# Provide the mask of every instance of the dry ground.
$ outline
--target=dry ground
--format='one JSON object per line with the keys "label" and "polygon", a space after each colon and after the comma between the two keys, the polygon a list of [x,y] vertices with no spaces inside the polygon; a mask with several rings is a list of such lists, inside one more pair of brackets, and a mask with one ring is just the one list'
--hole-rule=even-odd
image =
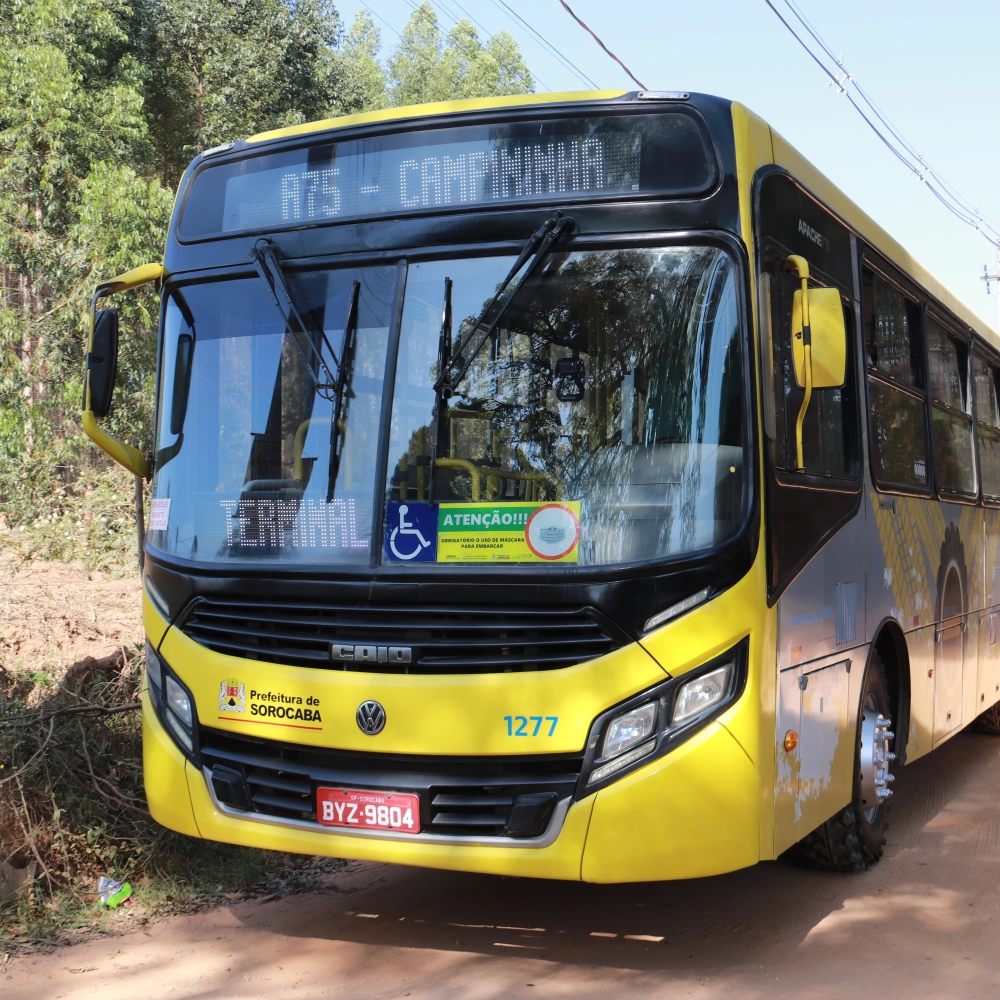
{"label": "dry ground", "polygon": [[869,873],[844,877],[805,870],[788,858],[729,875],[681,883],[599,886],[509,879],[356,863],[329,877],[320,892],[229,906],[201,914],[170,918],[133,933],[19,960],[0,970],[0,994],[5,1000],[276,997],[387,998],[485,1000],[495,998],[781,998],[871,996],[987,998],[1000,992],[1000,800],[1000,739],[964,732],[931,756],[906,768],[899,777],[887,856]]}
{"label": "dry ground", "polygon": [[89,656],[101,659],[141,640],[140,580],[137,574],[118,579],[97,571],[90,572],[79,564],[31,563],[19,568],[11,559],[0,559],[0,662],[6,670],[52,670],[57,674]]}

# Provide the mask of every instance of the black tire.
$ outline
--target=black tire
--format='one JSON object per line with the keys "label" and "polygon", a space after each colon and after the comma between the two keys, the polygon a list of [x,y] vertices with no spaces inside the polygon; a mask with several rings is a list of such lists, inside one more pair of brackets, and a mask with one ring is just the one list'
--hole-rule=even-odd
{"label": "black tire", "polygon": [[[871,749],[862,747],[865,719],[875,716],[880,715],[891,724],[891,709],[884,667],[878,654],[873,652],[867,668],[861,694],[855,753],[854,797],[850,804],[802,840],[800,846],[805,859],[812,867],[841,872],[865,871],[881,858],[886,839],[889,798],[878,798],[870,775],[866,781],[862,771],[862,752]],[[891,756],[883,767],[888,774]]]}
{"label": "black tire", "polygon": [[975,721],[975,728],[977,731],[993,735],[1000,735],[1000,701],[981,714]]}

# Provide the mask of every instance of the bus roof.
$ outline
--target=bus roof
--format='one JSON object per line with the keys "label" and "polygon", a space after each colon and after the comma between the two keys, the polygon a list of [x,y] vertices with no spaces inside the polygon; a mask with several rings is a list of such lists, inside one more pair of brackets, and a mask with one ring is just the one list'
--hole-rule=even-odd
{"label": "bus roof", "polygon": [[494,110],[534,105],[612,100],[626,95],[629,91],[619,90],[596,90],[537,94],[531,94],[437,102],[418,105],[386,108],[376,111],[323,120],[260,133],[248,138],[245,142],[254,143],[377,122],[396,121],[466,112]]}

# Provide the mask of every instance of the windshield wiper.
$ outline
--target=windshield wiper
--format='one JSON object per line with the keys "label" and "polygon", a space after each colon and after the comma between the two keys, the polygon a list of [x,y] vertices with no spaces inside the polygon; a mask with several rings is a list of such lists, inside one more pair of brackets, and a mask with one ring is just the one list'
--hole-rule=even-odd
{"label": "windshield wiper", "polygon": [[[338,377],[334,376],[328,367],[321,351],[316,345],[313,333],[306,325],[294,303],[273,242],[265,238],[257,241],[250,251],[250,255],[260,276],[267,286],[274,302],[285,321],[286,326],[302,357],[317,394],[326,399],[333,399],[338,383]],[[317,332],[339,371],[343,367],[322,329]]]}
{"label": "windshield wiper", "polygon": [[[508,273],[466,336],[462,338],[456,350],[452,350],[452,279],[446,276],[444,286],[444,300],[438,352],[439,374],[434,384],[435,399],[432,420],[432,437],[428,502],[434,504],[435,467],[441,442],[441,423],[447,400],[452,396],[520,290],[549,254],[559,239],[572,233],[576,223],[570,218],[558,212],[556,218],[548,220],[532,234]],[[506,299],[488,322],[491,311],[526,263],[527,267]]]}
{"label": "windshield wiper", "polygon": [[[571,233],[576,225],[572,219],[559,213],[556,218],[546,221],[530,238],[505,278],[469,332],[452,353],[450,343],[451,332],[449,315],[447,350],[444,344],[445,329],[443,324],[439,352],[442,362],[434,388],[437,397],[446,401],[453,394],[522,287],[527,282],[551,251],[559,239]],[[506,299],[487,323],[487,318],[514,278],[529,259],[528,265]],[[450,298],[448,309],[450,315]]]}
{"label": "windshield wiper", "polygon": [[[339,357],[333,349],[323,329],[313,332],[307,327],[292,298],[273,241],[260,238],[249,252],[258,272],[267,286],[293,340],[298,348],[317,395],[332,402],[327,502],[332,502],[342,456],[349,398],[354,395],[351,385],[359,307],[360,281],[353,282]],[[337,374],[332,373],[316,343],[317,335],[336,366]]]}
{"label": "windshield wiper", "polygon": [[332,502],[341,460],[346,428],[348,402],[355,394],[351,386],[359,308],[360,282],[355,280],[353,284],[347,319],[345,325],[337,377],[334,387],[334,403],[331,418],[330,457],[327,502]]}

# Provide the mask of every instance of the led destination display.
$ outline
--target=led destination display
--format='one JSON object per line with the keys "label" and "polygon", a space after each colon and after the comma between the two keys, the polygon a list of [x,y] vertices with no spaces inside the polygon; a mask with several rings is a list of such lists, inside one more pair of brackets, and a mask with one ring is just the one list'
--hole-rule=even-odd
{"label": "led destination display", "polygon": [[539,200],[575,199],[658,190],[687,194],[707,188],[715,171],[698,124],[689,114],[672,114],[602,117],[445,128],[352,140],[267,154],[205,168],[196,177],[186,200],[180,230],[184,239],[222,233],[261,230],[359,217]]}
{"label": "led destination display", "polygon": [[[276,167],[255,173],[233,176],[227,180],[223,216],[224,231],[254,229],[299,222],[390,211],[518,200],[540,196],[589,192],[638,190],[641,138],[637,132],[594,136],[576,135],[557,140],[533,141],[508,140],[499,148],[488,141],[441,144],[416,150],[399,149],[334,156],[330,166]],[[327,147],[334,155],[337,147]]]}

